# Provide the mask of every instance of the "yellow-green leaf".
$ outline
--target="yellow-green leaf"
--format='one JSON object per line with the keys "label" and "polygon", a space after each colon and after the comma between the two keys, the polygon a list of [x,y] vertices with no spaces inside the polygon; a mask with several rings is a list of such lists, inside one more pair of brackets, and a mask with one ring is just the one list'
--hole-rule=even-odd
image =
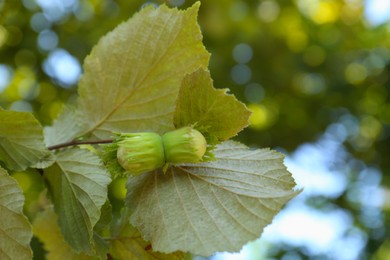
{"label": "yellow-green leaf", "polygon": [[163,5],[156,9],[151,6],[145,8],[102,38],[85,60],[84,65],[84,72],[79,85],[79,103],[80,115],[85,125],[81,134],[91,133],[98,138],[109,138],[113,132],[130,132],[151,131],[161,133],[173,129],[173,115],[175,104],[181,81],[185,75],[194,71],[200,67],[208,67],[209,55],[202,43],[202,36],[197,21],[198,3],[186,10],[171,9]]}
{"label": "yellow-green leaf", "polygon": [[0,161],[4,162],[7,168],[14,170],[23,170],[38,162],[44,157],[48,156],[49,152],[46,148],[44,144],[42,127],[31,113],[14,111],[0,110]]}
{"label": "yellow-green leaf", "polygon": [[147,173],[137,177],[130,178],[127,185],[128,193],[126,204],[130,209],[132,213],[130,220],[133,225],[139,229],[144,239],[151,241],[152,246],[155,250],[166,253],[174,252],[178,250],[204,256],[208,256],[220,251],[239,251],[244,244],[258,238],[261,234],[265,226],[271,223],[274,216],[280,211],[284,204],[300,192],[293,190],[295,182],[283,163],[283,154],[267,149],[251,150],[239,143],[228,141],[218,146],[214,151],[216,160],[211,162],[194,164],[188,164],[169,168],[165,174],[158,171]]}
{"label": "yellow-green leaf", "polygon": [[36,237],[43,243],[44,247],[47,252],[46,257],[47,260],[65,259],[74,260],[87,260],[93,258],[83,254],[76,254],[67,243],[66,243],[57,223],[58,218],[53,209],[48,207],[45,211],[39,213],[34,221],[33,226],[33,232]]}
{"label": "yellow-green leaf", "polygon": [[214,136],[221,141],[226,140],[234,136],[245,127],[248,125],[250,112],[243,103],[240,102],[232,95],[227,94],[228,89],[215,89],[209,72],[202,69],[200,69],[195,72],[185,77],[182,82],[178,97],[176,110],[174,116],[174,123],[177,128],[195,124],[195,127],[205,131],[209,135]]}
{"label": "yellow-green leaf", "polygon": [[32,255],[32,252],[29,244],[32,237],[31,225],[23,213],[24,196],[16,181],[11,177],[8,174],[5,170],[0,167],[0,259],[8,260],[19,259],[31,259]]}
{"label": "yellow-green leaf", "polygon": [[154,251],[150,243],[142,239],[141,235],[135,228],[128,224],[117,238],[112,239],[110,242],[110,252],[112,256],[116,259],[132,259],[155,260],[180,260],[184,259],[185,255],[183,252],[177,252],[169,254],[165,254]]}

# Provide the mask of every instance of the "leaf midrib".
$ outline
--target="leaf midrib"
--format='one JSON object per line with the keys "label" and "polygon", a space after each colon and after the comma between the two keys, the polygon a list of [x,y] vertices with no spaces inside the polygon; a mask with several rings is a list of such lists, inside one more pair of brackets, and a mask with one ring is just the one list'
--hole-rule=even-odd
{"label": "leaf midrib", "polygon": [[[190,175],[203,181],[208,183],[213,186],[226,191],[232,193],[233,191],[227,188],[216,184],[216,183],[209,181],[205,178],[200,175],[196,174],[193,173],[186,168],[182,167],[178,166],[180,167],[175,167]],[[241,195],[239,196],[244,196],[257,199],[262,198],[264,197],[259,197],[246,194],[238,193]],[[287,196],[287,193],[286,195],[279,196],[276,198],[279,198]]]}
{"label": "leaf midrib", "polygon": [[[73,187],[73,182],[71,182],[69,178],[68,173],[61,165],[61,161],[57,161],[57,164],[58,166],[64,174],[69,186],[72,193],[77,202],[77,206],[79,210],[80,214],[84,209],[86,211],[86,215],[90,216],[88,214],[88,213],[85,208],[84,208],[76,195],[76,192]],[[87,220],[84,214],[81,214],[83,218],[85,226],[88,227],[88,221],[90,224],[91,228],[92,227],[92,223],[90,223],[90,221]],[[92,232],[87,232],[89,233],[89,241],[92,236]],[[86,228],[87,230],[88,231],[88,228]],[[91,200],[93,201],[92,198]]]}
{"label": "leaf midrib", "polygon": [[[89,129],[82,133],[80,136],[83,136],[89,133],[90,133],[94,132],[97,128],[106,122],[108,118],[112,116],[127,100],[133,96],[135,92],[146,80],[150,74],[154,71],[156,67],[160,62],[167,54],[176,41],[178,36],[181,33],[182,29],[180,25],[178,31],[163,53],[160,57],[152,66],[142,79],[141,79],[139,83],[132,88],[129,92],[118,104],[114,106],[114,108],[105,115],[102,119]],[[181,18],[180,20],[181,24],[183,20],[181,16],[179,17],[175,17],[177,18]],[[124,70],[123,66],[120,74],[122,75]],[[172,12],[171,14],[171,18],[173,16]],[[128,56],[126,56],[126,59],[128,59]],[[153,23],[154,27],[155,23]],[[169,19],[166,20],[169,21]]]}

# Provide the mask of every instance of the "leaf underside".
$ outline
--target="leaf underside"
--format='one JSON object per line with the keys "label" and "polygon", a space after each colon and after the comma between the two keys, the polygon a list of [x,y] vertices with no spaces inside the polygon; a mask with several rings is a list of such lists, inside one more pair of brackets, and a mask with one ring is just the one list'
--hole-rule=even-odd
{"label": "leaf underside", "polygon": [[22,211],[23,210],[24,198],[22,191],[15,180],[11,177],[8,174],[5,170],[0,167],[0,259],[31,259],[32,255],[31,249],[29,245],[32,235],[31,226],[27,219],[24,215]]}
{"label": "leaf underside", "polygon": [[52,197],[59,220],[59,224],[65,239],[77,253],[83,252],[90,255],[95,253],[92,240],[93,236],[93,228],[99,219],[101,212],[101,208],[107,198],[107,186],[110,181],[109,175],[101,165],[99,158],[94,154],[89,151],[75,148],[60,151],[57,155],[57,159],[55,164],[45,170],[45,176],[48,182],[49,190]]}
{"label": "leaf underside", "polygon": [[2,110],[0,110],[0,161],[3,161],[8,169],[15,170],[23,170],[36,163],[41,159],[49,154],[49,152],[44,145],[43,136],[43,130],[41,126],[31,113]]}
{"label": "leaf underside", "polygon": [[265,227],[280,210],[284,204],[300,192],[293,190],[295,182],[283,164],[283,155],[267,149],[251,150],[245,146],[228,140],[215,148],[216,161],[211,162],[171,167],[165,175],[160,171],[154,171],[136,178],[130,178],[127,185],[128,193],[126,204],[133,213],[130,218],[131,223],[138,228],[145,239],[151,241],[153,248],[158,251],[168,253],[178,250],[204,256],[208,256],[219,251],[237,251],[246,243],[259,237]]}
{"label": "leaf underside", "polygon": [[77,110],[75,104],[67,104],[63,109],[56,120],[54,122],[52,126],[46,127],[44,128],[45,142],[47,146],[50,146],[70,141],[77,137],[82,130],[82,124],[78,121],[80,120],[77,116]]}
{"label": "leaf underside", "polygon": [[164,5],[156,9],[150,6],[145,8],[102,38],[85,60],[84,65],[84,72],[79,85],[79,109],[81,120],[84,124],[82,134],[92,134],[95,138],[102,139],[111,137],[113,132],[131,132],[150,131],[162,133],[174,128],[172,121],[175,103],[182,78],[200,67],[208,67],[209,55],[202,43],[202,36],[197,21],[197,15],[199,4],[195,5],[187,10],[170,9]]}

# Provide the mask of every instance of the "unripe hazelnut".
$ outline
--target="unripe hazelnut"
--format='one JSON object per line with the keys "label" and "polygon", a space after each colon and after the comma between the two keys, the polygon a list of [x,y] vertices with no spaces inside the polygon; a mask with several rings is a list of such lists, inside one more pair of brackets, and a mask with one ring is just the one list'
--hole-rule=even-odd
{"label": "unripe hazelnut", "polygon": [[166,162],[171,163],[193,163],[200,162],[206,151],[207,143],[204,137],[200,132],[195,129],[191,127],[185,127],[165,133],[162,137],[162,140],[164,148],[165,154],[165,158]]}
{"label": "unripe hazelnut", "polygon": [[164,154],[164,150],[161,137],[159,134],[146,132],[147,133],[137,133],[121,134],[122,140],[118,142],[117,159],[120,165],[127,171],[135,175],[154,170],[161,167],[165,164]]}

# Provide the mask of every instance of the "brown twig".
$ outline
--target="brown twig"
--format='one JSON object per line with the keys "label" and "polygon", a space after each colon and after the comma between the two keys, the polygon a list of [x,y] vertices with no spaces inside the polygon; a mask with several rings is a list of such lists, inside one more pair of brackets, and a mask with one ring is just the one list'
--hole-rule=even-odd
{"label": "brown twig", "polygon": [[79,145],[86,144],[97,144],[112,143],[113,141],[113,139],[105,139],[107,140],[102,140],[84,141],[78,141],[74,140],[69,142],[59,144],[51,146],[48,147],[49,150],[54,150],[64,148],[66,147]]}

